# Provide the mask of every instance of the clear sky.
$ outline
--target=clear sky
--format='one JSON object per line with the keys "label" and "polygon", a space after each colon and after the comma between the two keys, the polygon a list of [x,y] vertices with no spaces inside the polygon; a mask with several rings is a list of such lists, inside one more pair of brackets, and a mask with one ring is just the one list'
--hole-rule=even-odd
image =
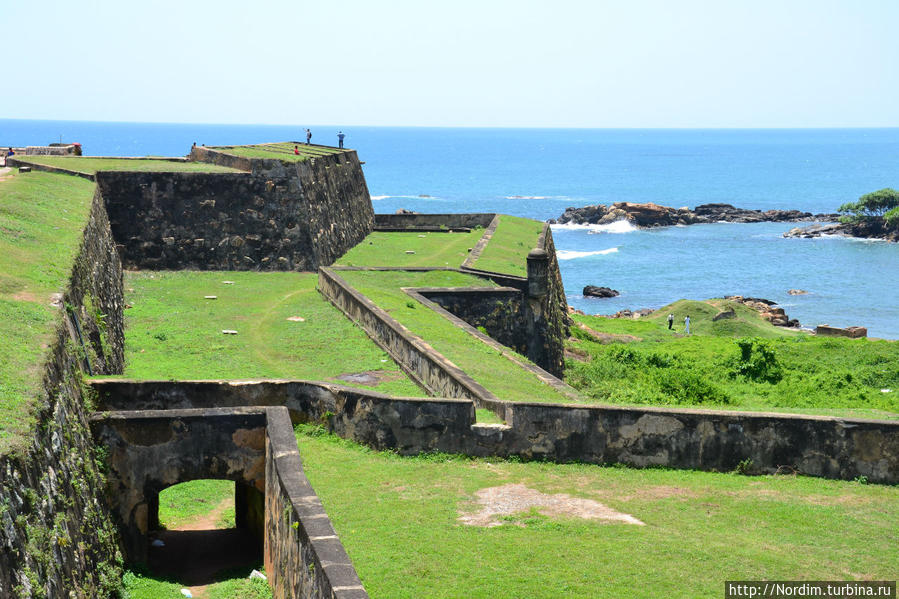
{"label": "clear sky", "polygon": [[588,1],[400,0],[144,1],[0,0],[0,40],[5,58],[0,81],[0,118],[217,123],[454,126],[594,127],[822,127],[899,126],[899,0],[596,0]]}

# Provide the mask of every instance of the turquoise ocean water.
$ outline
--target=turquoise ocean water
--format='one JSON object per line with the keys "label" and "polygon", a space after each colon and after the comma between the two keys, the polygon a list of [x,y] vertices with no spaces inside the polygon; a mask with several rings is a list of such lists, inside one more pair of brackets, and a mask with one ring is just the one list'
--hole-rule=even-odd
{"label": "turquoise ocean water", "polygon": [[[899,186],[899,129],[767,130],[632,130],[405,128],[343,127],[349,146],[359,151],[376,212],[393,212],[400,207],[425,212],[495,211],[545,220],[560,215],[566,207],[619,201],[652,202],[678,207],[719,201],[754,209],[796,209],[813,212],[833,212],[841,204],[875,189]],[[569,303],[590,313],[610,313],[626,308],[657,308],[679,298],[704,299],[733,293],[774,299],[806,327],[821,323],[868,326],[869,335],[899,339],[899,244],[839,238],[805,240],[780,237],[793,223],[716,224],[641,230],[619,225],[608,227],[553,227]],[[0,120],[0,145],[46,144],[52,141],[79,141],[88,155],[185,155],[192,142],[209,145],[250,143],[301,138],[301,127]],[[582,298],[581,290],[586,283],[617,288],[622,296],[603,300]],[[314,143],[336,144],[337,127],[312,127]],[[808,296],[789,296],[790,288],[806,289]]]}

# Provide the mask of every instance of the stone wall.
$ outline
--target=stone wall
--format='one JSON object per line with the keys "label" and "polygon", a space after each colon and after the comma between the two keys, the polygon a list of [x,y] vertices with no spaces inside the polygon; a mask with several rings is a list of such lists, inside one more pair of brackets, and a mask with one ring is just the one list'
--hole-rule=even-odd
{"label": "stone wall", "polygon": [[464,228],[473,229],[478,227],[487,228],[496,215],[492,213],[435,214],[424,214],[414,213],[412,214],[375,214],[374,219],[375,227],[381,229],[400,230],[407,229],[412,230],[424,228],[442,228],[451,229]]}
{"label": "stone wall", "polygon": [[601,464],[619,463],[639,467],[656,466],[729,472],[741,465],[754,473],[796,472],[806,475],[851,480],[864,475],[872,483],[899,484],[899,422],[724,411],[503,402],[506,425],[474,424],[474,402],[461,399],[429,399],[393,398],[380,394],[328,384],[297,381],[260,381],[140,382],[112,380],[92,382],[101,405],[110,407],[143,406],[163,408],[169,405],[202,407],[223,401],[231,405],[287,405],[294,420],[328,420],[331,429],[341,436],[380,449],[394,449],[405,455],[434,450],[478,456],[517,457],[561,462],[576,461]]}
{"label": "stone wall", "polygon": [[320,268],[318,289],[330,302],[364,330],[383,349],[388,353],[413,380],[434,395],[440,397],[467,398],[475,400],[480,407],[499,410],[502,402],[486,389],[407,329],[343,280],[336,271],[329,268]]}
{"label": "stone wall", "polygon": [[101,461],[88,429],[81,375],[87,370],[96,373],[121,373],[123,361],[122,307],[123,303],[121,270],[99,195],[95,197],[67,289],[60,300],[56,337],[45,357],[43,382],[35,404],[33,432],[22,447],[0,459],[0,597],[61,597],[90,598],[111,596],[121,581],[121,559],[115,530],[105,499]]}
{"label": "stone wall", "polygon": [[522,304],[524,300],[522,292],[517,289],[489,287],[491,288],[416,288],[415,292],[435,303],[448,312],[476,328],[483,328],[491,338],[523,355],[527,355],[529,339],[527,335],[526,318]]}
{"label": "stone wall", "polygon": [[352,151],[299,162],[247,159],[224,155],[204,148],[194,148],[191,157],[248,169],[246,173],[210,173],[100,172],[95,176],[107,206],[114,236],[121,248],[122,260],[126,267],[147,269],[252,270],[311,270],[331,263],[361,240],[373,229],[373,211],[359,160]]}
{"label": "stone wall", "polygon": [[529,341],[527,357],[560,379],[563,375],[564,367],[564,342],[570,336],[569,325],[568,307],[550,226],[545,224],[536,248],[544,250],[548,261],[545,280],[540,283],[545,286],[543,295],[536,297],[529,297],[527,302],[528,334]]}

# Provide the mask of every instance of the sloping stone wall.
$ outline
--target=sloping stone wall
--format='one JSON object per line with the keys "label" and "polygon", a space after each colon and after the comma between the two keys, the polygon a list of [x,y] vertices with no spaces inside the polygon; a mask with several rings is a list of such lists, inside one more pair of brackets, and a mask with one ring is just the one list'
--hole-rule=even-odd
{"label": "sloping stone wall", "polygon": [[225,155],[205,148],[194,148],[190,158],[247,169],[246,173],[213,173],[99,172],[95,177],[105,200],[114,236],[121,249],[123,263],[127,268],[223,270],[313,270],[320,265],[328,265],[363,239],[373,228],[373,211],[361,167],[355,152],[350,151],[300,162],[248,159]]}
{"label": "sloping stone wall", "polygon": [[34,598],[51,597],[95,598],[111,596],[121,583],[121,561],[116,532],[105,500],[101,458],[88,429],[82,375],[87,371],[112,374],[122,372],[124,344],[122,326],[123,291],[121,270],[101,200],[95,196],[67,289],[59,303],[59,318],[55,341],[47,352],[43,382],[34,416],[36,423],[27,444],[11,454],[0,457],[0,597]]}

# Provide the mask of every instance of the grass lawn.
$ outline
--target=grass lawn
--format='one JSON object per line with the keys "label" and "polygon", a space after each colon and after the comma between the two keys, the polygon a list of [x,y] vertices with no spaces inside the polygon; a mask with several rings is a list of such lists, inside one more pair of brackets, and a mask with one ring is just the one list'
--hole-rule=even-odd
{"label": "grass lawn", "polygon": [[[368,592],[373,598],[582,597],[722,597],[724,580],[894,579],[899,568],[899,527],[899,488],[792,476],[745,477],[739,475],[656,469],[635,469],[577,464],[564,465],[427,455],[411,458],[368,449],[307,426],[299,426],[296,433],[306,473],[324,505]],[[552,516],[534,508],[496,518],[494,528],[462,524],[458,517],[478,511],[477,490],[519,484],[549,495],[560,493],[597,502],[642,521],[646,526],[577,518],[564,512]]]}
{"label": "grass lawn", "polygon": [[[181,589],[186,587],[182,583],[139,570],[137,571],[127,571],[123,577],[124,599],[184,599]],[[269,599],[273,596],[271,589],[265,581],[247,579],[248,571],[241,569],[222,580],[207,587],[202,596],[194,595],[198,599]],[[261,564],[255,569],[262,570]]]}
{"label": "grass lawn", "polygon": [[461,329],[442,316],[412,299],[402,291],[400,287],[454,287],[495,286],[491,281],[462,273],[442,271],[415,272],[339,271],[336,273],[415,334],[422,338],[432,347],[501,399],[512,401],[529,401],[563,403],[572,403],[576,401],[544,383],[534,375],[503,355],[515,353],[509,348],[502,353]]}
{"label": "grass lawn", "polygon": [[[568,343],[568,350],[589,361],[569,359],[566,364],[566,380],[583,393],[603,403],[672,405],[786,412],[872,418],[899,418],[899,343],[891,341],[818,337],[799,331],[772,326],[747,307],[724,300],[695,301],[681,300],[639,320],[616,319],[575,315],[575,321],[605,335],[605,344],[596,341],[593,335],[577,327],[571,327],[576,341]],[[711,321],[715,315],[724,308],[733,307],[737,318]],[[683,336],[683,317],[690,314],[692,335]],[[675,315],[675,331],[667,331],[666,317],[669,312]],[[738,342],[743,343],[747,353],[745,358]]]}
{"label": "grass lawn", "polygon": [[[291,162],[302,162],[312,158],[343,152],[341,149],[327,146],[307,145],[303,143],[285,142],[263,144],[244,146],[228,146],[210,147],[210,149],[237,156],[249,158],[274,159]],[[299,154],[294,154],[294,146],[298,146]]]}
{"label": "grass lawn", "polygon": [[235,483],[229,480],[198,479],[171,486],[159,493],[159,521],[164,528],[177,529],[193,521],[198,517],[207,515],[214,511],[220,511],[215,523],[217,529],[231,528],[235,527],[235,514],[233,502]]}
{"label": "grass lawn", "polygon": [[[325,300],[315,289],[317,273],[207,272],[180,271],[176,272],[126,272],[126,302],[134,306],[126,310],[126,376],[141,379],[217,379],[277,378],[329,381],[351,386],[361,386],[394,395],[424,397],[425,393],[402,373],[397,365],[358,328]],[[374,386],[359,385],[337,379],[339,375],[371,372],[382,381]],[[237,335],[224,335],[221,330],[237,330]],[[300,317],[305,321],[290,321],[289,317]],[[203,299],[212,294],[218,299]]]}
{"label": "grass lawn", "polygon": [[94,191],[94,183],[64,175],[34,172],[20,174],[14,170],[0,178],[0,331],[0,456],[21,442],[32,426],[31,405],[38,393],[43,373],[41,366],[58,321],[58,310],[50,305],[51,295],[64,290],[87,218]]}
{"label": "grass lawn", "polygon": [[473,266],[478,269],[525,277],[527,273],[526,257],[529,252],[535,248],[544,223],[530,219],[505,215],[500,215],[498,225],[492,237]]}
{"label": "grass lawn", "polygon": [[373,232],[336,262],[337,265],[348,266],[415,267],[459,267],[484,233],[484,229],[475,229],[468,233],[432,232],[413,233],[401,232]]}
{"label": "grass lawn", "polygon": [[111,171],[193,172],[244,172],[237,169],[199,162],[187,162],[147,159],[143,160],[139,159],[100,158],[67,156],[16,156],[15,158],[35,164],[40,164],[88,174],[93,174],[99,171]]}

